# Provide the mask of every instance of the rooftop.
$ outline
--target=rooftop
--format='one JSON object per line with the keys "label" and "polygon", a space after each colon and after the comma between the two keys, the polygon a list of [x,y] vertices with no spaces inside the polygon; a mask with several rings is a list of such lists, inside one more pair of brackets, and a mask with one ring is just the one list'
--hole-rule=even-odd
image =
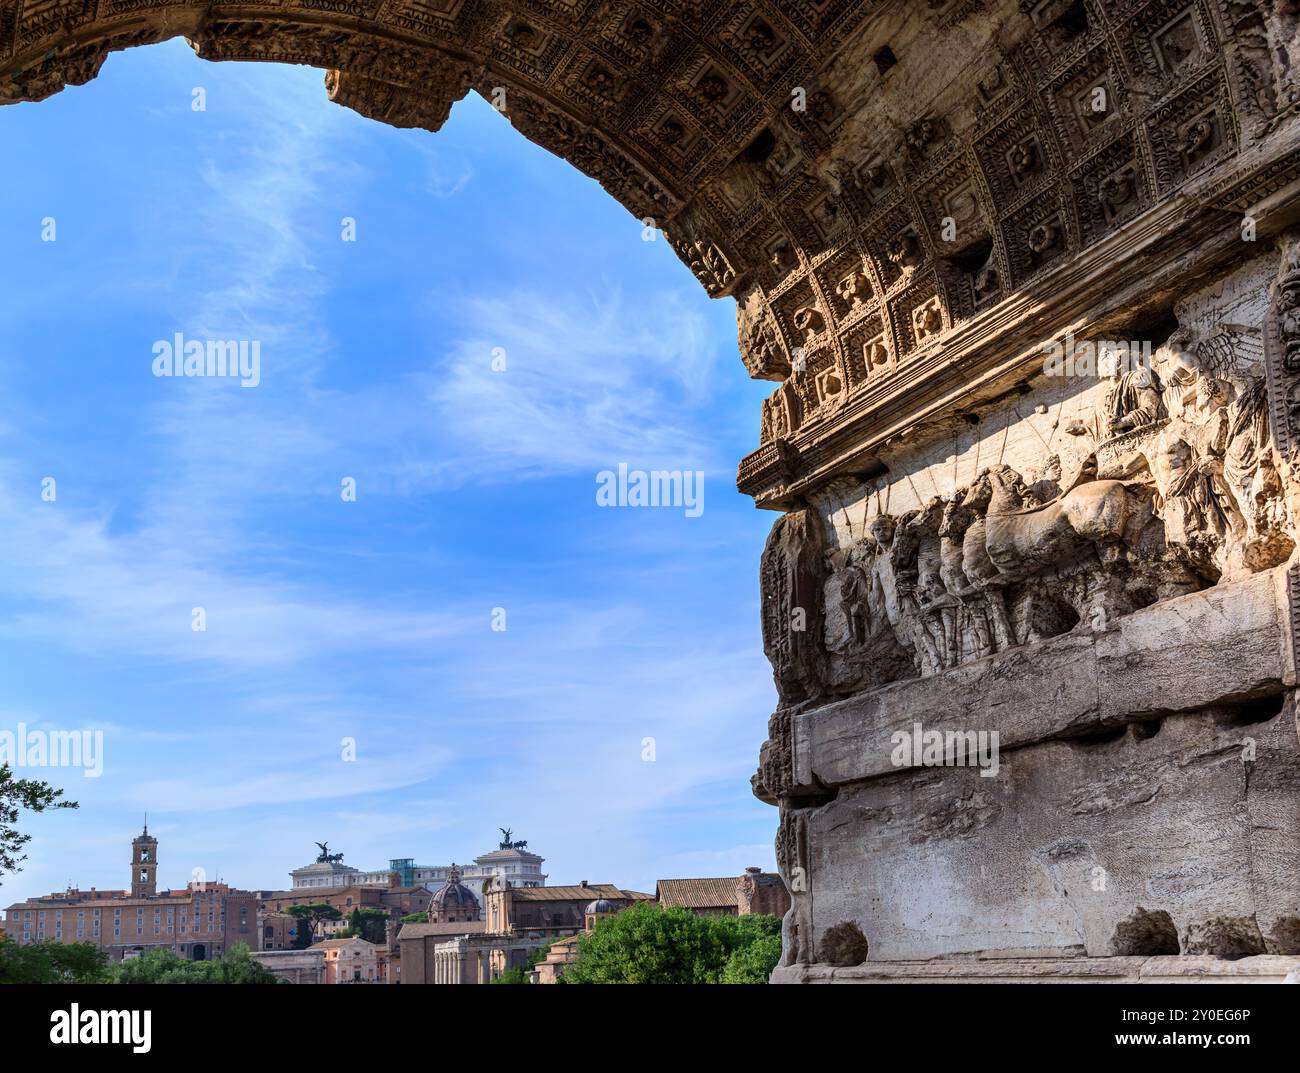
{"label": "rooftop", "polygon": [[656,885],[657,899],[663,907],[679,907],[691,909],[729,907],[736,908],[738,877],[731,877],[661,880]]}
{"label": "rooftop", "polygon": [[579,885],[544,887],[515,887],[507,888],[516,901],[582,901],[584,904],[599,898],[615,899],[626,899],[631,897],[612,884],[589,884]]}
{"label": "rooftop", "polygon": [[337,949],[357,943],[362,943],[368,946],[377,947],[382,944],[374,944],[359,936],[352,936],[354,937],[330,939],[313,943],[309,949],[319,949],[324,950]]}
{"label": "rooftop", "polygon": [[485,930],[485,922],[481,921],[454,923],[408,923],[403,925],[398,935],[398,940],[411,939],[419,939],[427,937],[453,937],[463,935],[480,933]]}

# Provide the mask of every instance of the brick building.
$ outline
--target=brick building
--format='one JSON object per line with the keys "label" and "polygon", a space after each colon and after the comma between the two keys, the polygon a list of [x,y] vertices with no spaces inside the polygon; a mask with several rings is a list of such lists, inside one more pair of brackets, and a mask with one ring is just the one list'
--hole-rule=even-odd
{"label": "brick building", "polygon": [[775,873],[766,873],[756,867],[748,867],[740,878],[733,877],[661,880],[656,885],[656,899],[662,908],[678,906],[698,915],[733,915],[768,914],[780,917],[790,908],[790,896],[780,876]]}
{"label": "brick building", "polygon": [[310,949],[322,951],[324,957],[325,983],[331,984],[372,983],[383,984],[388,982],[389,951],[386,945],[371,943],[359,937],[326,940],[313,945]]}
{"label": "brick building", "polygon": [[260,946],[257,929],[258,901],[254,892],[236,890],[222,883],[187,884],[186,889],[157,891],[158,843],[146,826],[132,843],[131,881],[129,890],[71,889],[13,904],[6,911],[6,928],[14,940],[23,944],[45,941],[69,943],[90,942],[107,952],[111,961],[128,959],[154,949],[169,949],[186,960],[217,959],[240,942],[255,950]]}
{"label": "brick building", "polygon": [[649,900],[649,896],[620,889],[611,884],[589,884],[584,881],[580,885],[528,888],[500,887],[491,884],[485,892],[487,933],[507,934],[519,937],[536,936],[553,937],[574,934],[584,929],[586,907],[595,900],[604,899],[616,908],[624,908],[639,900]]}
{"label": "brick building", "polygon": [[347,886],[333,889],[261,890],[252,893],[258,899],[262,949],[293,946],[291,931],[296,928],[296,921],[286,913],[290,906],[304,904],[327,904],[339,910],[342,917],[337,921],[326,921],[317,927],[316,938],[329,938],[338,930],[348,927],[348,919],[355,908],[381,909],[396,923],[403,916],[427,910],[432,893],[423,886],[405,888],[401,887]]}

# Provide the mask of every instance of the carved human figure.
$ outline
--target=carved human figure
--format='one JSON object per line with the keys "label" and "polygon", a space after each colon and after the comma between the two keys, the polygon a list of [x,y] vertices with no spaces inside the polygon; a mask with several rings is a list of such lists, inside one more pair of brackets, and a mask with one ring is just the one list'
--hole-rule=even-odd
{"label": "carved human figure", "polygon": [[1197,384],[1201,378],[1200,364],[1197,358],[1194,347],[1195,338],[1189,329],[1180,328],[1158,349],[1153,359],[1160,386],[1161,402],[1165,415],[1172,419],[1179,418],[1187,406],[1195,403]]}
{"label": "carved human figure", "polygon": [[1224,474],[1224,458],[1228,442],[1230,385],[1215,378],[1200,376],[1192,401],[1184,401],[1182,415],[1161,432],[1148,461],[1157,488],[1156,509],[1164,520],[1167,544],[1188,549],[1201,559],[1223,563],[1219,553],[1230,533],[1245,534],[1245,523]]}
{"label": "carved human figure", "polygon": [[857,645],[865,644],[869,635],[870,608],[873,577],[851,556],[838,573],[839,598],[852,642]]}
{"label": "carved human figure", "polygon": [[[939,634],[921,625],[923,601],[943,587],[938,580],[939,563],[938,524],[943,505],[937,499],[925,510],[908,514],[896,519],[886,514],[878,514],[867,523],[870,539],[877,551],[871,565],[870,603],[873,613],[883,615],[897,638],[908,650],[918,673],[929,673],[942,666],[939,650]],[[927,547],[923,556],[921,544],[931,542],[934,548]],[[924,560],[924,576],[920,564]]]}
{"label": "carved human figure", "polygon": [[1271,447],[1268,419],[1266,385],[1263,378],[1257,378],[1229,405],[1227,443],[1224,458],[1224,477],[1245,520],[1249,535],[1253,538],[1279,520],[1273,504],[1280,506],[1282,489]]}
{"label": "carved human figure", "polygon": [[1059,455],[1051,453],[1040,467],[1027,472],[1024,480],[1027,493],[1037,504],[1043,504],[1058,498],[1062,493],[1063,466]]}
{"label": "carved human figure", "polygon": [[966,534],[977,517],[974,509],[966,501],[967,489],[958,489],[946,506],[939,526],[941,566],[941,576],[947,590],[960,598],[972,593],[974,589],[971,578],[965,573],[964,542]]}
{"label": "carved human figure", "polygon": [[888,514],[880,513],[871,518],[867,524],[868,535],[878,552],[873,563],[873,581],[880,589],[883,607],[888,611],[894,608],[894,613],[889,614],[891,622],[896,620],[897,588],[895,581],[895,573],[892,567],[892,555],[897,526],[894,518]]}
{"label": "carved human figure", "polygon": [[1111,434],[1116,435],[1154,423],[1159,417],[1161,400],[1160,393],[1151,369],[1141,364],[1120,373],[1121,363],[1118,355],[1108,350],[1110,361],[1115,369],[1115,385],[1109,398]]}
{"label": "carved human figure", "polygon": [[911,638],[920,673],[932,673],[950,665],[949,654],[955,646],[955,601],[950,599],[941,579],[942,559],[939,531],[945,503],[936,496],[920,510],[903,516],[899,522],[889,557],[897,591],[901,636]]}
{"label": "carved human figure", "polygon": [[1085,419],[1076,419],[1066,426],[1066,432],[1073,435],[1091,435],[1094,444],[1100,444],[1123,433],[1152,424],[1161,417],[1161,394],[1159,385],[1151,369],[1142,363],[1132,364],[1115,348],[1103,347],[1098,357],[1098,371],[1109,383]]}

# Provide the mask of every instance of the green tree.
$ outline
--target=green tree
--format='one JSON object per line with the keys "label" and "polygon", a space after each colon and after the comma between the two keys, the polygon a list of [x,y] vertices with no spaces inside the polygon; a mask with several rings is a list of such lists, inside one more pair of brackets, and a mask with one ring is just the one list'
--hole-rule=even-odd
{"label": "green tree", "polygon": [[771,952],[770,938],[775,938],[779,953],[780,920],[775,917],[753,915],[742,917],[697,916],[681,908],[662,909],[652,904],[639,904],[599,923],[593,933],[580,939],[577,945],[578,961],[566,968],[561,980],[566,984],[589,983],[663,983],[706,984],[719,983],[733,956],[761,942],[765,948],[748,958],[738,958],[732,974],[755,973],[760,957]]}
{"label": "green tree", "polygon": [[246,944],[237,944],[220,960],[186,961],[169,949],[159,949],[148,951],[138,957],[115,964],[109,971],[109,982],[121,984],[277,984],[280,980],[252,958]]}
{"label": "green tree", "polygon": [[729,958],[721,973],[720,982],[724,984],[766,984],[780,960],[782,949],[782,941],[779,935],[761,937],[753,942],[734,951]]}
{"label": "green tree", "polygon": [[0,940],[0,984],[34,984],[95,983],[104,982],[108,977],[107,954],[90,943],[39,942],[21,945],[8,936]]}
{"label": "green tree", "polygon": [[38,813],[50,809],[78,808],[77,802],[59,800],[64,792],[38,780],[15,779],[9,764],[0,764],[0,875],[21,870],[19,865],[27,856],[19,851],[32,839],[30,835],[21,834],[15,826],[22,810]]}
{"label": "green tree", "polygon": [[360,937],[371,943],[380,944],[385,942],[388,913],[381,909],[366,907],[358,907],[349,915],[349,929],[352,934]]}
{"label": "green tree", "polygon": [[254,985],[277,984],[284,982],[252,957],[249,947],[242,942],[234,945],[218,963],[220,979],[213,982],[235,985]]}
{"label": "green tree", "polygon": [[428,923],[428,912],[418,912],[405,915],[400,918],[402,923]]}
{"label": "green tree", "polygon": [[781,921],[779,917],[757,914],[751,914],[743,916],[705,917],[718,932],[723,943],[733,951],[750,945],[764,938],[775,937],[779,939],[781,934]]}
{"label": "green tree", "polygon": [[294,942],[294,949],[306,949],[312,943],[316,926],[323,921],[334,921],[342,919],[342,913],[336,907],[323,903],[292,905],[285,911],[297,920]]}

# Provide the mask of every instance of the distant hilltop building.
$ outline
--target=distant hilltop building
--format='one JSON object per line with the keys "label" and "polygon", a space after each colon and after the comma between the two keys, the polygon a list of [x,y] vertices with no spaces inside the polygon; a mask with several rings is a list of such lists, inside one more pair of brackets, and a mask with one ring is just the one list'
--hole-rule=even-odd
{"label": "distant hilltop building", "polygon": [[316,861],[291,871],[292,889],[296,891],[313,888],[334,889],[353,887],[409,888],[426,887],[433,891],[456,875],[456,881],[471,892],[480,908],[484,905],[484,888],[494,879],[499,886],[519,888],[544,887],[547,877],[541,870],[544,858],[528,851],[526,841],[513,841],[511,829],[501,828],[503,837],[496,849],[475,858],[473,865],[419,865],[411,858],[391,859],[387,869],[366,872],[342,863],[343,854],[329,854],[328,843],[317,843],[321,851]]}
{"label": "distant hilltop building", "polygon": [[295,869],[291,873],[292,889],[317,888],[337,889],[352,886],[397,886],[390,872],[374,873],[364,873],[356,868],[342,863],[343,853],[332,854],[328,853],[328,843],[316,843],[321,852],[312,864]]}
{"label": "distant hilltop building", "polygon": [[258,900],[254,892],[235,890],[222,883],[191,883],[183,890],[157,892],[158,840],[148,832],[147,822],[142,833],[132,841],[131,880],[129,890],[71,889],[10,905],[5,916],[9,937],[21,944],[40,942],[89,942],[107,952],[111,961],[127,960],[153,949],[169,949],[183,959],[197,961],[220,958],[235,944],[244,943],[255,951],[259,945],[257,928]]}
{"label": "distant hilltop building", "polygon": [[472,865],[464,866],[453,864],[442,866],[417,865],[412,859],[395,859],[390,861],[390,869],[398,873],[402,885],[422,884],[432,887],[448,881],[454,871],[457,876],[457,881],[472,892],[480,907],[485,903],[484,893],[494,879],[497,887],[526,888],[544,887],[547,877],[541,870],[544,858],[529,851],[527,841],[513,840],[511,828],[500,828],[502,837],[496,849],[476,857]]}

